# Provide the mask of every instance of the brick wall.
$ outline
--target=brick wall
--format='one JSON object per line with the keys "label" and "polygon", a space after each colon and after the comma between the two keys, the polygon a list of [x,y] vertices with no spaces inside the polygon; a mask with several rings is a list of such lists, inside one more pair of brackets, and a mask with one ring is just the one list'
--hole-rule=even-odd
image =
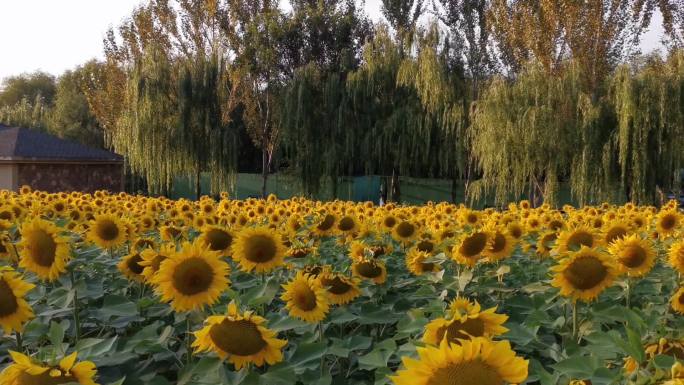
{"label": "brick wall", "polygon": [[18,165],[18,186],[28,185],[35,190],[40,190],[49,192],[70,191],[92,192],[102,189],[117,193],[123,189],[123,164],[71,164],[27,163]]}

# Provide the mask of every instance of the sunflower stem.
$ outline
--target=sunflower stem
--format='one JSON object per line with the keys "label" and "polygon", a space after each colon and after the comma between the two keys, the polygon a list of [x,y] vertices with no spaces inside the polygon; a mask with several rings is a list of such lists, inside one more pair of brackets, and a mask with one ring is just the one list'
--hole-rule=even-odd
{"label": "sunflower stem", "polygon": [[18,331],[16,331],[15,334],[16,338],[17,350],[18,352],[23,353],[23,341],[21,333]]}
{"label": "sunflower stem", "polygon": [[572,335],[574,341],[577,337],[578,331],[578,305],[576,300],[574,302],[573,300],[572,310],[572,314],[573,328]]}
{"label": "sunflower stem", "polygon": [[73,315],[75,327],[75,342],[78,343],[80,337],[81,331],[79,311],[78,300],[78,296],[74,274],[74,270],[72,268],[70,271],[70,277],[72,288],[74,292],[73,303]]}
{"label": "sunflower stem", "polygon": [[190,365],[192,361],[191,330],[191,325],[190,314],[188,314],[186,318],[186,349],[187,353],[186,360],[186,365]]}
{"label": "sunflower stem", "polygon": [[10,258],[10,263],[12,267],[16,270],[18,268],[20,256],[16,245],[14,242],[9,242],[11,243],[14,250],[15,258]]}
{"label": "sunflower stem", "polygon": [[[323,343],[323,335],[324,333],[323,324],[320,320],[318,324],[319,334],[319,342]],[[322,377],[325,373],[325,358],[323,354],[321,357],[321,361],[320,365],[321,369],[321,375]]]}
{"label": "sunflower stem", "polygon": [[630,278],[627,278],[626,283],[625,296],[626,306],[629,310],[630,306],[630,285]]}

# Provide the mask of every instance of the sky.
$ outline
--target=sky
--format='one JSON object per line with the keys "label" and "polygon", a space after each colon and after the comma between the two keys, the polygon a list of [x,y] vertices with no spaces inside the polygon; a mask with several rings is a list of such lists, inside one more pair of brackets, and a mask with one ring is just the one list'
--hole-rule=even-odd
{"label": "sky", "polygon": [[[130,14],[132,10],[142,0],[0,0],[0,79],[25,72],[40,70],[56,75],[85,62],[90,59],[103,57],[102,40],[108,28],[115,27]],[[647,53],[659,47],[662,30],[649,30],[643,37],[642,50]],[[381,0],[366,0],[365,9],[374,20],[381,19],[380,6]],[[653,24],[660,25],[660,15],[657,14]]]}

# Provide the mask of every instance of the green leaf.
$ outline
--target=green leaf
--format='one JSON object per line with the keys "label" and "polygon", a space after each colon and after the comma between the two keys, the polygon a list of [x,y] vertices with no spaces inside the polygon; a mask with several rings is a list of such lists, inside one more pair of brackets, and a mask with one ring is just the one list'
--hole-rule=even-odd
{"label": "green leaf", "polygon": [[551,366],[557,371],[573,378],[582,379],[592,378],[591,377],[597,367],[599,366],[594,358],[587,356],[572,356]]}
{"label": "green leaf", "polygon": [[327,344],[323,342],[317,342],[313,343],[303,343],[298,345],[296,350],[288,362],[294,367],[296,372],[299,373],[307,369],[312,369],[318,367],[320,364],[320,359],[327,353]]}
{"label": "green leaf", "polygon": [[[66,320],[60,323],[53,321],[50,322],[50,328],[48,334],[48,338],[53,346],[61,346],[64,339],[65,330],[68,326],[68,322]],[[66,328],[64,325],[66,322]]]}

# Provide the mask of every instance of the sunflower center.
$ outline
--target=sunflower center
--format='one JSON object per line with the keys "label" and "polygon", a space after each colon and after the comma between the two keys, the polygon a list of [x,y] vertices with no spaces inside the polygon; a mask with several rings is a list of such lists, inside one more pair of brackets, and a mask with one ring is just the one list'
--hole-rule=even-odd
{"label": "sunflower center", "polygon": [[503,385],[504,382],[500,375],[491,367],[485,363],[479,360],[473,360],[459,363],[435,370],[429,379],[426,385]]}
{"label": "sunflower center", "polygon": [[226,319],[220,323],[212,326],[209,333],[214,344],[222,350],[230,354],[240,356],[248,356],[259,353],[267,344],[258,328],[256,324],[247,320],[241,320],[233,321]]}
{"label": "sunflower center", "polygon": [[18,308],[18,304],[17,299],[8,283],[4,279],[0,279],[0,317],[5,317],[14,314]]}
{"label": "sunflower center", "polygon": [[646,251],[642,247],[635,245],[631,245],[624,249],[619,260],[621,264],[627,267],[632,268],[636,268],[642,265],[647,258]]}
{"label": "sunflower center", "polygon": [[346,216],[341,219],[338,225],[339,230],[344,232],[352,230],[354,228],[355,224],[354,220],[350,217]]}
{"label": "sunflower center", "polygon": [[161,255],[157,254],[152,261],[151,266],[154,272],[158,271],[162,262],[168,257]]}
{"label": "sunflower center", "polygon": [[71,376],[62,376],[54,377],[50,376],[50,370],[48,370],[43,373],[38,375],[32,375],[23,371],[19,374],[17,384],[26,385],[55,385],[71,383],[78,383],[77,379]]}
{"label": "sunflower center", "polygon": [[608,274],[608,271],[601,261],[591,256],[586,256],[578,259],[572,262],[563,272],[564,277],[577,289],[584,290],[588,290],[593,288],[603,281]]}
{"label": "sunflower center", "polygon": [[552,220],[549,224],[549,228],[555,231],[561,229],[563,226],[563,222],[562,222],[558,220]]}
{"label": "sunflower center", "polygon": [[393,217],[385,217],[383,221],[384,226],[391,228],[396,224],[396,219]]}
{"label": "sunflower center", "polygon": [[142,260],[141,256],[139,254],[135,254],[127,260],[127,265],[128,269],[137,275],[139,275],[143,272],[144,268],[144,267],[139,264]]}
{"label": "sunflower center", "polygon": [[245,247],[246,252],[245,255],[246,259],[255,263],[264,263],[270,261],[276,256],[277,248],[275,242],[271,237],[263,235],[253,235],[246,240]]}
{"label": "sunflower center", "polygon": [[450,343],[457,343],[457,339],[469,339],[472,337],[480,337],[484,335],[485,329],[484,322],[478,318],[468,318],[464,323],[458,320],[454,320],[447,326],[440,328],[437,332],[437,336],[440,341],[446,337]]}
{"label": "sunflower center", "polygon": [[401,222],[396,228],[396,232],[399,237],[404,238],[408,238],[410,237],[414,234],[415,230],[415,226],[412,224],[408,222]]}
{"label": "sunflower center", "polygon": [[674,216],[672,215],[664,215],[660,222],[661,227],[666,230],[670,230],[674,228],[676,224],[676,220]]}
{"label": "sunflower center", "polygon": [[568,249],[573,250],[579,250],[582,246],[593,247],[594,241],[593,236],[589,233],[585,231],[578,231],[569,236],[567,241]]}
{"label": "sunflower center", "polygon": [[521,237],[522,235],[522,228],[518,226],[513,226],[509,228],[509,234],[515,238],[517,239]]}
{"label": "sunflower center", "polygon": [[180,230],[174,227],[170,226],[166,228],[166,232],[169,237],[174,239],[178,237],[180,234]]}
{"label": "sunflower center", "polygon": [[505,247],[507,243],[504,235],[498,232],[497,232],[494,237],[493,243],[489,251],[494,252],[494,253],[502,251]]}
{"label": "sunflower center", "polygon": [[422,262],[420,263],[421,269],[421,271],[425,272],[429,272],[434,270],[434,268],[435,264],[430,262]]}
{"label": "sunflower center", "polygon": [[296,289],[293,298],[296,305],[299,309],[306,311],[310,311],[316,308],[317,304],[316,296],[314,291],[307,285],[302,285]]}
{"label": "sunflower center", "polygon": [[108,219],[104,219],[97,223],[96,232],[97,236],[102,239],[106,241],[111,241],[115,239],[119,236],[119,229],[117,225],[114,221]]}
{"label": "sunflower center", "polygon": [[430,252],[434,249],[434,245],[431,241],[427,240],[421,240],[416,246],[419,251],[424,252]]}
{"label": "sunflower center", "polygon": [[231,244],[233,239],[231,235],[225,231],[218,229],[210,229],[206,234],[206,238],[209,244],[211,250],[216,251],[224,250],[228,248]]}
{"label": "sunflower center", "polygon": [[350,285],[338,276],[333,277],[335,278],[329,279],[326,278],[322,279],[322,284],[327,287],[328,292],[337,295],[341,295],[347,293],[351,289],[351,285]]}
{"label": "sunflower center", "polygon": [[51,235],[42,229],[34,231],[31,238],[30,247],[30,253],[33,261],[39,265],[45,267],[51,267],[55,259],[56,249],[57,245]]}
{"label": "sunflower center", "polygon": [[176,290],[185,295],[194,295],[206,291],[212,284],[214,276],[214,272],[211,266],[201,258],[193,257],[185,260],[178,265],[173,274],[172,281]]}
{"label": "sunflower center", "polygon": [[627,234],[627,230],[625,228],[616,226],[617,227],[614,227],[610,228],[606,234],[606,240],[609,244],[615,240],[616,240],[623,237]]}
{"label": "sunflower center", "polygon": [[333,215],[327,214],[321,223],[317,226],[318,230],[323,231],[329,230],[334,224],[335,220],[335,218]]}
{"label": "sunflower center", "polygon": [[382,274],[382,270],[377,264],[369,262],[360,262],[357,268],[358,273],[362,276],[368,278],[374,278],[378,277]]}
{"label": "sunflower center", "polygon": [[483,251],[486,246],[487,242],[487,236],[485,233],[479,232],[466,237],[460,247],[461,254],[467,257],[474,257],[478,255]]}
{"label": "sunflower center", "polygon": [[678,301],[680,305],[684,305],[684,295],[680,295],[678,299]]}
{"label": "sunflower center", "polygon": [[467,222],[471,224],[473,224],[478,222],[478,216],[474,214],[468,214],[467,217]]}

